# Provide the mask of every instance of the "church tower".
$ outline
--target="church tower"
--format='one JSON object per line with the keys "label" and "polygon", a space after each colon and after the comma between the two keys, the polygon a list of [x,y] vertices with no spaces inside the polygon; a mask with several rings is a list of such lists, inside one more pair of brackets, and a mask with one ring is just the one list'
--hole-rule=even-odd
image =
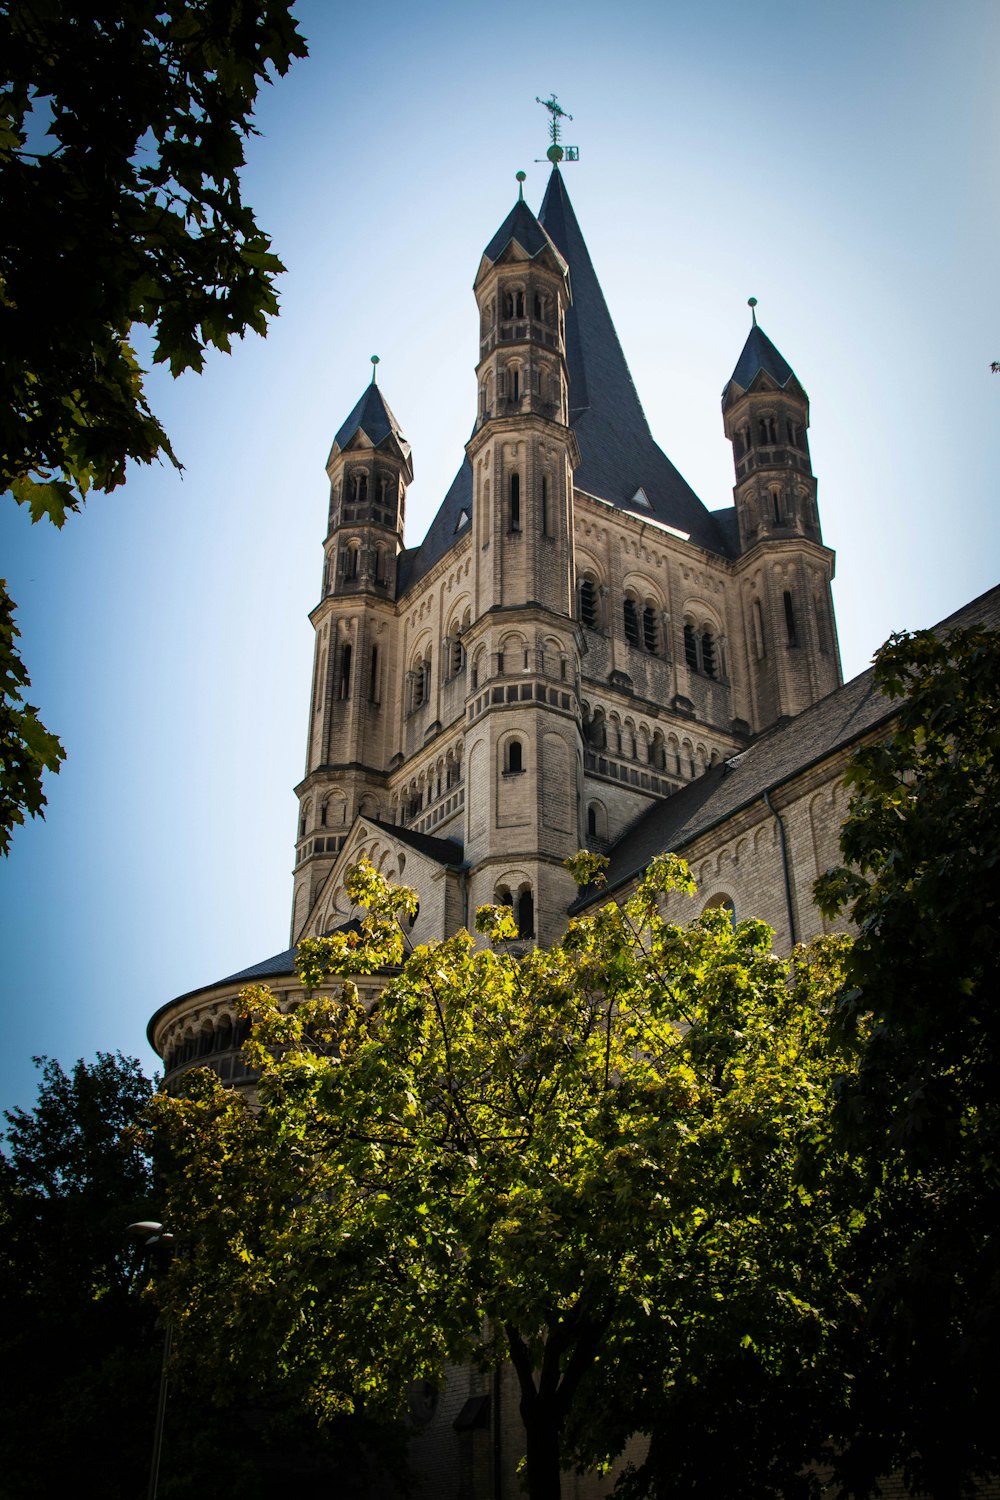
{"label": "church tower", "polygon": [[561,862],[580,845],[581,758],[578,630],[574,619],[573,476],[580,454],[568,421],[566,318],[572,295],[567,263],[521,196],[484,251],[474,285],[480,324],[477,420],[466,450],[473,483],[473,620],[466,643],[471,669],[468,692],[466,858],[473,869],[471,902],[512,901],[524,937],[547,942],[562,929],[573,887]]}
{"label": "church tower", "polygon": [[743,634],[747,652],[754,730],[762,729],[782,718],[796,714],[840,684],[841,678],[830,584],[834,569],[834,554],[823,545],[817,503],[817,488],[808,448],[809,404],[807,395],[790,366],[756,322],[756,299],[751,298],[752,328],[722,398],[725,433],[732,444],[736,479],[734,494],[738,530]]}
{"label": "church tower", "polygon": [[305,777],[295,790],[300,804],[293,899],[292,942],[299,938],[315,899],[357,814],[378,810],[392,728],[383,704],[389,696],[398,557],[402,548],[406,489],[413,477],[410,447],[375,381],[376,355],[370,385],[335,436],[327,465],[330,493],[321,598],[310,617],[316,633]]}

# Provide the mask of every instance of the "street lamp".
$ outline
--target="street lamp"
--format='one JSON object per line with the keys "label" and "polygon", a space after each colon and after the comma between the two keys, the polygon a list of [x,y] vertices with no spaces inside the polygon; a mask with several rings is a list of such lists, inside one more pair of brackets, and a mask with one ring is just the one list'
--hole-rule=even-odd
{"label": "street lamp", "polygon": [[[163,1313],[164,1339],[148,1490],[148,1500],[156,1500],[165,1417],[168,1383],[168,1364],[171,1346],[172,1330],[169,1314]],[[169,1258],[175,1237],[156,1221],[139,1221],[128,1226],[126,1232],[141,1241],[142,1249],[152,1258]]]}

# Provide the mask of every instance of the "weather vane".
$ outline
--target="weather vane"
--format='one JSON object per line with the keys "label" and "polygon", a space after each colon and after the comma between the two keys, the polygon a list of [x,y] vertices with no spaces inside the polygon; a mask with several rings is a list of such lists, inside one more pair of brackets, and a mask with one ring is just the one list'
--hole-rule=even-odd
{"label": "weather vane", "polygon": [[563,159],[570,162],[579,161],[579,148],[574,146],[563,147],[560,142],[562,119],[572,120],[573,116],[560,106],[554,92],[548,100],[542,100],[538,95],[535,100],[549,111],[550,117],[549,127],[551,142],[545,157],[556,167]]}

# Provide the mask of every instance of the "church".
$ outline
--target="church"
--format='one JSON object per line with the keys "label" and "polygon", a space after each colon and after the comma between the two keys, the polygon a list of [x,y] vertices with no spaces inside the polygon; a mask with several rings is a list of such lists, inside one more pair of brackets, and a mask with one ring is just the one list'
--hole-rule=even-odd
{"label": "church", "polygon": [[[654,441],[561,172],[562,147],[553,143],[551,175],[537,216],[520,194],[474,268],[479,336],[475,419],[462,462],[422,542],[404,546],[406,494],[414,473],[411,446],[375,375],[335,434],[326,466],[330,495],[318,602],[312,612],[315,646],[295,853],[289,949],[162,1005],[148,1027],[169,1081],[196,1061],[213,1067],[227,1083],[246,1078],[233,1002],[244,984],[265,981],[287,1002],[302,994],[293,965],[298,942],[353,920],[344,874],[362,855],[419,894],[410,940],[429,943],[469,925],[483,903],[510,904],[524,945],[557,941],[573,911],[586,906],[562,862],[583,847],[608,855],[610,890],[627,890],[653,855],[668,848],[686,856],[700,887],[696,907],[716,903],[769,921],[783,950],[824,929],[811,895],[813,880],[838,858],[837,834],[847,806],[841,778],[853,746],[892,717],[866,672],[843,687],[832,598],[833,554],[823,543],[808,437],[810,410],[805,387],[755,319],[722,392],[722,433],[733,449],[734,505],[709,512]],[[999,611],[993,594],[962,612],[987,624]]]}
{"label": "church", "polygon": [[[316,640],[295,845],[290,947],[160,1006],[148,1025],[149,1042],[164,1061],[167,1088],[190,1066],[211,1066],[225,1082],[252,1089],[234,1002],[245,985],[265,982],[287,1006],[304,997],[294,966],[298,942],[357,920],[345,889],[346,871],[362,856],[418,893],[410,941],[430,943],[473,923],[476,907],[495,902],[512,906],[522,947],[559,940],[571,915],[606,895],[579,892],[563,863],[581,847],[607,854],[609,891],[626,893],[659,851],[681,852],[699,883],[696,898],[674,897],[680,918],[713,904],[769,922],[783,951],[825,929],[811,896],[814,879],[839,858],[838,833],[848,806],[842,775],[856,745],[885,731],[894,714],[867,672],[843,685],[831,591],[835,558],[823,542],[808,440],[810,413],[806,388],[751,314],[749,333],[722,391],[722,436],[733,447],[733,506],[709,512],[658,446],[649,428],[565,184],[556,136],[550,178],[537,216],[520,194],[473,269],[479,339],[474,424],[458,471],[421,543],[404,545],[406,494],[414,473],[412,448],[375,375],[334,435],[327,463],[328,511],[318,600],[311,614]],[[444,1391],[414,1390],[410,1404],[433,1494],[515,1496],[521,1443],[513,1382],[503,1369],[490,1380],[471,1369],[454,1370]],[[1000,625],[1000,588],[944,623]],[[591,1476],[566,1476],[564,1494],[583,1500],[607,1489]]]}

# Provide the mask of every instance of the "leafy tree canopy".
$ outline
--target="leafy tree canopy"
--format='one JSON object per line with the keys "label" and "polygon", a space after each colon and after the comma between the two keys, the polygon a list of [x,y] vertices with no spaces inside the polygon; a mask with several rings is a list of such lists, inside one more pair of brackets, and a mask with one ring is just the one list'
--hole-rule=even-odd
{"label": "leafy tree canopy", "polygon": [[[152,1129],[165,1167],[171,1221],[190,1246],[171,1272],[166,1293],[185,1359],[224,1386],[229,1368],[302,1394],[322,1416],[357,1406],[393,1414],[414,1378],[439,1381],[447,1361],[512,1362],[519,1385],[529,1495],[558,1497],[562,1464],[608,1462],[631,1432],[664,1426],[700,1382],[717,1373],[714,1441],[730,1412],[749,1449],[762,1430],[733,1375],[753,1380],[758,1411],[762,1392],[804,1387],[797,1425],[740,1480],[731,1470],[727,1494],[778,1495],[825,1435],[845,1389],[823,1388],[824,1420],[816,1423],[812,1369],[836,1334],[836,1257],[846,1228],[832,1208],[834,1180],[821,1145],[830,1067],[823,1019],[840,976],[838,943],[784,962],[772,954],[770,929],[711,909],[686,928],[663,921],[660,907],[670,890],[693,888],[682,862],[666,855],[652,864],[633,898],[574,921],[561,945],[515,958],[505,947],[517,934],[509,908],[483,908],[476,921],[492,945],[476,949],[467,933],[405,955],[399,918],[416,900],[362,863],[349,878],[351,898],[367,912],[361,931],[302,943],[299,970],[314,992],[336,978],[339,992],[284,1014],[267,989],[247,990],[242,1003],[254,1022],[248,1055],[261,1074],[254,1106],[206,1073],[189,1074],[187,1097],[155,1099]],[[662,1443],[632,1483],[637,1494],[677,1477],[671,1443]],[[363,1002],[351,975],[378,973],[387,980],[375,1007]],[[596,875],[599,861],[579,856],[580,879]]]}
{"label": "leafy tree canopy", "polygon": [[156,1382],[157,1341],[152,1318],[135,1295],[140,1268],[124,1231],[130,1222],[150,1216],[150,1165],[137,1136],[129,1134],[150,1099],[151,1087],[136,1059],[100,1053],[92,1064],[79,1060],[68,1075],[53,1059],[38,1059],[42,1075],[35,1109],[7,1111],[0,1159],[0,1294],[5,1312],[0,1330],[0,1378],[5,1394],[0,1413],[0,1494],[7,1500],[62,1493],[86,1472],[103,1495],[123,1497],[140,1489],[148,1461]]}
{"label": "leafy tree canopy", "polygon": [[[0,413],[0,489],[59,527],[92,490],[109,491],[124,482],[127,462],[178,461],[144,394],[135,330],[150,330],[153,361],[167,364],[174,375],[203,366],[206,348],[226,349],[249,328],[263,334],[278,306],[273,281],[282,267],[242,196],[239,174],[259,87],[306,53],[286,0],[37,0],[0,0],[0,366],[4,373],[4,400]],[[3,784],[0,788],[0,836],[5,850],[12,824],[42,811],[42,771],[57,771],[62,749],[19,698],[27,679],[13,644],[8,596],[0,587],[0,722]]]}
{"label": "leafy tree canopy", "polygon": [[14,607],[6,592],[4,580],[0,579],[0,856],[8,852],[13,827],[24,822],[25,815],[37,816],[47,802],[41,786],[43,770],[57,771],[65,755],[60,742],[41,722],[36,708],[25,701],[24,692],[31,684],[15,643],[20,634],[14,622]]}
{"label": "leafy tree canopy", "polygon": [[971,1493],[976,1476],[1000,1472],[997,1412],[1000,1400],[996,1355],[1000,1324],[1000,1117],[998,973],[1000,969],[1000,635],[980,629],[894,636],[878,654],[874,676],[883,693],[898,703],[898,719],[889,739],[859,750],[848,776],[852,797],[840,844],[847,863],[818,882],[817,899],[827,914],[844,913],[858,926],[837,1015],[838,1028],[856,1052],[857,1070],[840,1084],[839,1116],[844,1137],[863,1152],[867,1170],[867,1220],[854,1245],[856,1285],[867,1309],[867,1358],[855,1384],[855,1427],[841,1460],[841,1475],[861,1494],[876,1476],[902,1466],[912,1487],[944,1499]]}

